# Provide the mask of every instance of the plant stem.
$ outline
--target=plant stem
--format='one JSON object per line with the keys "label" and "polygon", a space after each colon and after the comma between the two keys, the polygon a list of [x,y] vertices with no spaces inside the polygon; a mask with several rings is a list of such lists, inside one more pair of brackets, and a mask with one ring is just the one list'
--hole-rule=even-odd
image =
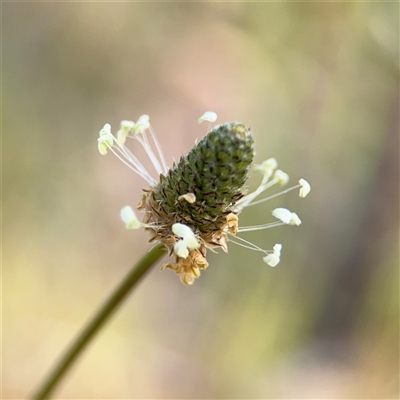
{"label": "plant stem", "polygon": [[71,344],[65,353],[51,371],[46,379],[33,396],[35,400],[48,398],[78,358],[111,316],[114,314],[130,292],[139,282],[156,262],[160,260],[166,253],[166,249],[162,244],[158,244],[139,260],[137,264],[131,269],[111,295],[99,309],[86,326]]}

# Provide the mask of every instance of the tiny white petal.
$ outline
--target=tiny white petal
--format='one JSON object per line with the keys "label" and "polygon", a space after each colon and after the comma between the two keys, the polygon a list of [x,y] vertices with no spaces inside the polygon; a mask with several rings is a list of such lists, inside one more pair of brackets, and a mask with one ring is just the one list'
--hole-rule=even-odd
{"label": "tiny white petal", "polygon": [[292,214],[288,209],[282,208],[277,208],[272,211],[272,215],[276,218],[282,221],[283,223],[288,224],[292,221]]}
{"label": "tiny white petal", "polygon": [[301,186],[300,190],[299,197],[304,198],[307,196],[311,189],[311,187],[309,183],[305,180],[300,178],[299,183]]}
{"label": "tiny white petal", "polygon": [[183,258],[187,258],[189,254],[188,248],[187,247],[183,240],[179,240],[174,246],[174,251],[177,256]]}
{"label": "tiny white petal", "polygon": [[130,206],[126,206],[122,208],[120,212],[120,216],[123,222],[125,222],[127,230],[128,229],[137,229],[141,227],[141,222],[137,219],[136,215],[133,210]]}
{"label": "tiny white petal", "polygon": [[273,253],[268,255],[263,258],[263,261],[269,265],[269,266],[274,267],[280,262],[280,257]]}
{"label": "tiny white petal", "polygon": [[200,124],[205,121],[214,122],[217,120],[217,115],[216,113],[211,111],[207,111],[198,119],[198,123]]}
{"label": "tiny white petal", "polygon": [[283,186],[287,184],[289,180],[289,175],[284,172],[280,170],[276,170],[274,174],[274,178],[278,180],[278,184],[281,186]]}
{"label": "tiny white petal", "polygon": [[290,213],[292,214],[291,222],[290,220],[290,225],[294,225],[298,226],[301,225],[302,222],[296,213],[292,212],[294,213]]}
{"label": "tiny white petal", "polygon": [[135,122],[134,129],[134,133],[136,134],[144,132],[144,131],[150,127],[149,118],[149,116],[147,115],[142,115],[142,117],[141,115],[136,123]]}

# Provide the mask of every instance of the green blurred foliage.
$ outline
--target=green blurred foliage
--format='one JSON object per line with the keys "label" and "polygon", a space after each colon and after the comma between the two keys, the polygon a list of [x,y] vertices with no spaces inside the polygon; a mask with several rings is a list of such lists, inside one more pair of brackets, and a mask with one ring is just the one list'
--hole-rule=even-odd
{"label": "green blurred foliage", "polygon": [[218,112],[220,122],[237,120],[253,128],[258,162],[273,156],[294,182],[304,176],[314,188],[309,197],[301,202],[294,193],[245,211],[240,218],[241,226],[270,221],[270,210],[281,205],[297,211],[304,223],[299,227],[284,227],[245,236],[266,249],[278,242],[284,244],[281,264],[274,269],[263,264],[259,254],[231,245],[229,254],[210,255],[210,267],[192,287],[184,287],[172,273],[154,270],[90,348],[59,391],[60,398],[398,398],[399,373],[398,366],[398,238],[399,4],[386,2],[170,3],[103,3],[3,3],[3,397],[22,398],[28,396],[75,333],[148,246],[146,233],[125,231],[118,215],[122,205],[138,203],[144,182],[111,156],[100,157],[96,144],[98,131],[107,121],[116,129],[118,122],[148,113],[169,161],[181,157],[206,130],[195,121],[206,109]]}

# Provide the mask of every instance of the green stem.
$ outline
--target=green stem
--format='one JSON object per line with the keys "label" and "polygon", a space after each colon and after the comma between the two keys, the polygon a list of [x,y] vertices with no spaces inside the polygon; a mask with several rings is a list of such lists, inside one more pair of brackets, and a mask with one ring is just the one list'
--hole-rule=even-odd
{"label": "green stem", "polygon": [[33,396],[35,400],[48,398],[87,346],[94,338],[107,321],[114,313],[122,303],[130,292],[139,282],[156,262],[162,258],[166,253],[166,249],[161,243],[154,247],[132,268],[119,285],[94,316],[87,325],[72,343],[65,353]]}

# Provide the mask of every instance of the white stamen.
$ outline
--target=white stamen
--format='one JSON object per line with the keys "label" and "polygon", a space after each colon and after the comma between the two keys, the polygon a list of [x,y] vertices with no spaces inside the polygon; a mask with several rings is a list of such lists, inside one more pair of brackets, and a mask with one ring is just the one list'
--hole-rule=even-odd
{"label": "white stamen", "polygon": [[269,266],[274,267],[280,262],[280,257],[274,253],[272,253],[263,258],[263,261],[269,265]]}
{"label": "white stamen", "polygon": [[270,197],[265,198],[252,202],[245,207],[247,207],[259,204],[272,199],[276,197],[280,196],[289,192],[300,187],[300,185],[297,185],[290,188],[273,195],[269,196]]}
{"label": "white stamen", "polygon": [[281,244],[275,244],[273,248],[273,252],[262,259],[265,262],[272,267],[275,267],[280,261],[281,252],[282,246]]}
{"label": "white stamen", "polygon": [[134,128],[134,132],[136,135],[140,133],[144,133],[145,130],[149,128],[150,125],[149,120],[149,116],[147,115],[141,115],[138,120],[135,124]]}
{"label": "white stamen", "polygon": [[280,220],[285,224],[290,224],[290,223],[292,220],[292,212],[285,208],[277,208],[272,211],[272,215],[276,218]]}
{"label": "white stamen", "polygon": [[98,146],[98,151],[99,151],[101,155],[106,155],[109,148],[113,147],[114,138],[111,132],[111,125],[107,123],[106,123],[103,128],[99,131]]}
{"label": "white stamen", "polygon": [[261,225],[251,226],[239,228],[238,232],[240,233],[245,232],[260,230],[268,229],[286,224],[282,222],[273,222],[271,223],[263,224]]}
{"label": "white stamen", "polygon": [[207,111],[198,119],[198,123],[200,124],[205,121],[214,122],[217,120],[217,115],[216,113],[211,111]]}
{"label": "white stamen", "polygon": [[150,179],[155,183],[156,183],[156,181],[150,174],[147,170],[134,154],[130,151],[128,147],[124,146],[114,149],[120,153],[123,157],[135,167],[138,171],[136,171],[139,175],[143,177],[145,176]]}
{"label": "white stamen", "polygon": [[276,169],[278,164],[276,159],[274,158],[270,158],[264,161],[260,164],[253,167],[253,171],[262,173],[264,175],[268,175],[270,176],[275,169]]}
{"label": "white stamen", "polygon": [[129,134],[133,129],[135,125],[136,124],[132,121],[123,120],[120,124],[120,128],[117,133],[117,141],[121,148],[125,143],[126,139]]}
{"label": "white stamen", "polygon": [[301,186],[300,190],[299,197],[304,198],[307,196],[311,189],[311,187],[309,183],[304,179],[300,179],[299,182],[300,186]]}
{"label": "white stamen", "polygon": [[272,186],[278,182],[278,180],[274,179],[269,182],[268,183],[269,175],[265,174],[262,181],[259,186],[254,192],[249,194],[245,196],[236,203],[236,207],[238,211],[240,211],[244,208],[250,205],[255,198],[264,191]]}
{"label": "white stamen", "polygon": [[272,211],[272,215],[276,218],[280,220],[285,224],[294,225],[298,226],[302,223],[300,219],[296,213],[290,211],[290,210],[283,208],[277,208]]}
{"label": "white stamen", "polygon": [[98,150],[101,155],[106,155],[109,148],[110,150],[111,148],[114,140],[112,135],[110,132],[109,134],[105,134],[101,135],[98,139]]}
{"label": "white stamen", "polygon": [[273,246],[273,250],[275,254],[279,254],[280,255],[282,247],[282,244],[276,244]]}
{"label": "white stamen", "polygon": [[185,240],[180,240],[174,244],[174,251],[177,256],[185,259],[188,257],[189,253],[189,251],[185,242],[183,241]]}
{"label": "white stamen", "polygon": [[[172,230],[175,235],[181,238],[181,240],[188,249],[192,250],[196,249],[200,246],[195,234],[194,233],[190,227],[184,224],[178,223],[176,223],[172,225]],[[183,246],[179,245],[179,249]]]}
{"label": "white stamen", "polygon": [[169,169],[166,162],[165,158],[158,140],[156,136],[154,131],[150,125],[149,130],[150,132],[154,143],[155,145],[163,167],[165,175],[167,173]]}
{"label": "white stamen", "polygon": [[158,175],[164,172],[160,164],[149,143],[146,135],[144,131],[142,133],[141,131],[141,136],[137,135],[134,138],[139,141],[146,152],[158,174]]}
{"label": "white stamen", "polygon": [[175,235],[183,238],[193,235],[194,237],[194,234],[191,228],[188,226],[184,224],[180,223],[176,223],[172,225],[172,230]]}
{"label": "white stamen", "polygon": [[126,206],[122,208],[120,212],[120,216],[123,222],[125,222],[127,230],[128,229],[137,229],[141,227],[142,225],[141,223],[136,216],[136,215],[133,210],[130,206]]}
{"label": "white stamen", "polygon": [[123,120],[120,123],[120,129],[122,129],[126,131],[130,131],[134,129],[135,125],[135,123],[133,121]]}
{"label": "white stamen", "polygon": [[290,223],[290,225],[294,225],[299,226],[302,222],[296,213],[292,212],[292,217]]}
{"label": "white stamen", "polygon": [[[161,150],[153,131],[151,131],[152,137],[155,143],[163,165],[163,168],[153,152],[145,134],[146,127],[149,127],[149,118],[146,114],[139,118],[137,125],[133,121],[121,120],[121,126],[116,139],[112,134],[110,124],[106,124],[100,132],[100,135],[98,147],[101,154],[106,154],[109,148],[113,151],[113,153],[131,169],[140,175],[150,184],[156,184],[157,181],[152,177],[143,165],[137,158],[124,144],[128,136],[139,141],[144,148],[155,168],[158,174],[168,171]],[[133,136],[131,136],[132,129],[137,133]],[[111,147],[115,140],[118,146]]]}
{"label": "white stamen", "polygon": [[[266,254],[268,254],[268,252],[266,250],[262,249],[251,242],[248,241],[238,236],[236,236],[230,235],[229,240],[231,242],[240,246],[251,249],[251,250],[260,251]],[[243,243],[236,242],[236,238],[237,239],[247,244],[248,245],[241,244]],[[235,239],[234,241],[232,238],[233,236]]]}
{"label": "white stamen", "polygon": [[107,135],[111,134],[111,125],[108,123],[107,122],[101,130],[100,129],[99,136],[101,136]]}
{"label": "white stamen", "polygon": [[126,157],[124,153],[122,151],[122,154],[132,163],[130,164],[115,150],[119,150],[120,153],[121,151],[120,149],[116,149],[110,148],[110,149],[116,157],[126,165],[126,166],[139,175],[144,179],[150,184],[153,185],[157,183],[154,178],[153,178],[148,174],[147,170],[138,169],[137,167],[130,158]]}
{"label": "white stamen", "polygon": [[280,170],[276,170],[274,174],[274,179],[277,179],[277,183],[281,186],[283,186],[287,184],[289,180],[289,175],[284,172]]}
{"label": "white stamen", "polygon": [[119,129],[117,132],[117,140],[118,144],[122,147],[125,144],[127,136],[129,135],[129,131],[123,130],[124,129]]}

